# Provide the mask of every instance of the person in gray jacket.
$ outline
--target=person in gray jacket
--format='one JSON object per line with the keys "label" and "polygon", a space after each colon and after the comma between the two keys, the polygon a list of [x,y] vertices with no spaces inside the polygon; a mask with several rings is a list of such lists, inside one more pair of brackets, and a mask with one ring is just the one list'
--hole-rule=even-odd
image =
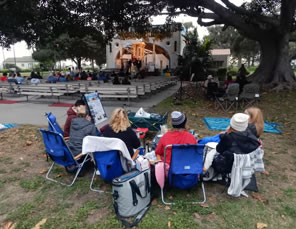
{"label": "person in gray jacket", "polygon": [[76,156],[80,154],[82,150],[82,146],[83,138],[87,136],[98,136],[97,132],[96,127],[91,121],[91,119],[89,115],[87,115],[85,106],[80,106],[77,112],[77,118],[75,118],[71,121],[70,134],[68,144],[69,147],[74,156]]}

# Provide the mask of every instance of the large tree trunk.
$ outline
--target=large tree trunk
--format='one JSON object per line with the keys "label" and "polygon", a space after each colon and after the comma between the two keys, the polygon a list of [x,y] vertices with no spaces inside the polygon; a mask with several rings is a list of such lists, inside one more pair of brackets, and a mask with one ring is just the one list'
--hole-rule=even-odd
{"label": "large tree trunk", "polygon": [[281,89],[285,87],[290,88],[295,85],[296,81],[295,82],[295,77],[290,64],[289,53],[289,35],[288,34],[281,36],[277,39],[272,37],[269,37],[260,41],[261,50],[260,63],[259,67],[257,68],[252,77],[253,81],[265,86],[272,87],[277,89]]}
{"label": "large tree trunk", "polygon": [[76,58],[77,64],[78,69],[81,71],[82,70],[81,63],[82,59],[80,58]]}

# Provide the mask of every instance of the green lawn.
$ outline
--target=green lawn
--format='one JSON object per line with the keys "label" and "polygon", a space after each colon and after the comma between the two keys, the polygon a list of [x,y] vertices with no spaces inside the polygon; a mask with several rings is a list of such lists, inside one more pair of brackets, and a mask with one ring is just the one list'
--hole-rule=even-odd
{"label": "green lawn", "polygon": [[[205,183],[208,199],[207,204],[202,206],[184,203],[201,196],[200,186],[188,191],[170,190],[167,196],[177,202],[175,206],[165,207],[159,198],[153,201],[151,208],[137,228],[236,228],[256,228],[257,223],[267,224],[267,228],[295,228],[296,222],[296,159],[294,138],[296,133],[295,105],[296,92],[283,92],[279,94],[264,93],[259,106],[264,112],[266,120],[283,124],[284,126],[282,135],[264,133],[262,137],[265,154],[264,158],[266,170],[266,174],[257,174],[257,180],[260,192],[256,194],[249,192],[250,198],[233,198],[222,192],[224,187],[215,183]],[[89,190],[91,171],[84,177],[80,178],[72,187],[65,187],[45,180],[44,173],[49,167],[50,163],[46,161],[43,144],[36,126],[24,126],[19,127],[0,132],[0,224],[10,221],[16,224],[16,228],[31,228],[43,219],[47,219],[41,228],[121,228],[121,224],[116,219],[112,204],[112,198],[110,194],[98,194]],[[201,136],[214,135],[218,131],[209,131],[202,121],[202,117],[230,117],[234,112],[224,113],[213,109],[213,104],[199,96],[197,104],[190,101],[183,101],[183,105],[173,105],[171,97],[154,108],[150,111],[162,113],[174,110],[181,110],[187,114],[190,128],[195,129]],[[63,168],[55,169],[57,179],[69,180],[70,176],[66,174]],[[109,191],[111,186],[98,179],[96,184]]]}

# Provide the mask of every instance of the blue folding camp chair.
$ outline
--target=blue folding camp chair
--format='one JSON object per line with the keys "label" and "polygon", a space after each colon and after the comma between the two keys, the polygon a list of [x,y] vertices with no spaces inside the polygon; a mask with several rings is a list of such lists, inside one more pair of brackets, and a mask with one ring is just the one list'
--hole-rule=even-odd
{"label": "blue folding camp chair", "polygon": [[[166,161],[166,153],[168,148],[172,148],[171,157],[171,162],[169,171],[168,176],[168,181],[171,186],[182,189],[187,189],[192,187],[196,185],[200,178],[203,195],[203,200],[200,202],[192,202],[192,204],[202,203],[206,203],[206,197],[204,185],[202,179],[203,168],[204,158],[204,144],[186,144],[184,145],[167,145],[165,148],[164,157],[164,161]],[[172,202],[166,202],[164,196],[164,190],[162,186],[161,191],[162,202],[167,205],[171,205],[175,203]]]}
{"label": "blue folding camp chair", "polygon": [[59,133],[63,136],[64,136],[64,133],[62,129],[56,120],[56,118],[50,111],[49,113],[45,113],[45,115],[48,121],[48,129],[51,131]]}
{"label": "blue folding camp chair", "polygon": [[[62,135],[59,133],[48,130],[40,129],[40,130],[42,134],[43,140],[46,150],[46,151],[49,156],[53,161],[52,165],[51,166],[46,175],[46,179],[55,182],[68,186],[72,186],[73,184],[76,180],[85,162],[89,160],[89,156],[87,155],[83,158],[76,160],[75,160],[73,155],[64,140]],[[66,184],[64,183],[51,178],[49,176],[53,169],[55,164],[58,164],[65,167],[66,169],[69,167],[73,167],[70,171],[76,172],[74,177],[71,183],[70,184]]]}
{"label": "blue folding camp chair", "polygon": [[93,158],[95,165],[95,167],[90,186],[90,190],[101,193],[105,191],[93,188],[94,179],[96,174],[98,174],[97,170],[98,172],[99,170],[100,175],[103,180],[111,182],[115,177],[117,177],[121,176],[124,172],[121,163],[119,151],[115,150],[109,150],[111,151],[98,152],[94,152],[93,154]]}

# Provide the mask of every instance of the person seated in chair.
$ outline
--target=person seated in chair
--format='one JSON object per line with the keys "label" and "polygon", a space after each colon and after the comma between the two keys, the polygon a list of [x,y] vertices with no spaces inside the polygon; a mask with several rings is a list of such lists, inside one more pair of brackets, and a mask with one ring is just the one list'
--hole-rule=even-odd
{"label": "person seated in chair", "polygon": [[[165,148],[167,145],[176,144],[197,144],[196,138],[190,133],[186,130],[186,126],[187,118],[182,112],[177,111],[173,111],[171,114],[171,121],[173,128],[171,131],[169,131],[162,136],[156,148],[155,153],[158,159],[159,160],[164,161],[164,154]],[[171,157],[171,149],[168,149],[166,153],[166,159],[165,163],[169,165],[170,165]]]}
{"label": "person seated in chair", "polygon": [[119,78],[117,74],[115,74],[114,78],[112,83],[114,84],[112,85],[120,85],[121,84]]}
{"label": "person seated in chair", "polygon": [[76,156],[80,154],[82,150],[82,146],[83,138],[87,136],[98,136],[97,133],[96,127],[91,121],[91,117],[87,114],[85,106],[79,106],[77,109],[77,117],[72,119],[71,123],[69,140],[68,143],[69,148],[75,157]]}
{"label": "person seated in chair", "polygon": [[233,80],[231,75],[229,75],[228,74],[227,79],[224,83],[224,89],[227,89],[230,84],[235,83],[235,81]]}
{"label": "person seated in chair", "polygon": [[56,83],[57,81],[56,75],[53,71],[52,75],[49,76],[46,82],[49,83]]}
{"label": "person seated in chair", "polygon": [[20,72],[17,72],[17,74],[16,79],[18,84],[24,84],[24,79],[21,75]]}
{"label": "person seated in chair", "polygon": [[127,76],[126,75],[122,81],[122,85],[131,85],[131,82],[129,81],[129,77]]}
{"label": "person seated in chair", "polygon": [[103,136],[106,137],[118,138],[122,140],[126,145],[128,149],[131,156],[131,158],[134,154],[134,149],[136,149],[140,147],[140,141],[136,134],[132,129],[130,126],[130,124],[127,113],[123,108],[118,108],[113,111],[113,112],[108,126],[105,126],[104,129]]}
{"label": "person seated in chair", "polygon": [[258,140],[254,134],[251,131],[247,130],[248,126],[249,115],[242,113],[238,113],[234,115],[233,116],[230,121],[230,126],[227,128],[225,133],[220,135],[221,140],[217,146],[216,150],[220,153],[227,151],[234,153],[242,154],[246,154],[251,152],[258,148],[259,144]]}
{"label": "person seated in chair", "polygon": [[226,130],[225,134],[220,134],[220,139],[221,139],[216,148],[216,150],[219,154],[223,156],[223,163],[221,163],[221,157],[216,157],[213,161],[213,165],[214,169],[220,172],[220,168],[218,169],[222,165],[226,167],[221,169],[227,173],[230,173],[232,167],[234,154],[247,154],[257,149],[261,145],[256,137],[251,131],[247,130],[248,126],[249,115],[242,113],[238,113],[232,116],[230,122],[230,126]]}
{"label": "person seated in chair", "polygon": [[2,76],[0,78],[1,81],[3,82],[8,80],[7,73],[8,72],[4,72]]}
{"label": "person seated in chair", "polygon": [[70,107],[67,112],[67,117],[66,121],[64,125],[64,137],[69,137],[70,133],[71,122],[72,120],[73,119],[77,117],[77,112],[80,107],[85,107],[85,102],[82,100],[80,99],[76,101],[73,107]]}
{"label": "person seated in chair", "polygon": [[9,83],[13,83],[18,84],[16,77],[16,75],[13,71],[13,73],[10,73],[8,77],[8,81]]}
{"label": "person seated in chair", "polygon": [[209,81],[210,82],[214,82],[214,79],[212,75],[208,75],[207,80],[204,81],[203,87],[207,90],[208,86]]}
{"label": "person seated in chair", "polygon": [[244,113],[250,116],[249,119],[248,129],[259,139],[264,130],[264,120],[262,112],[259,108],[255,107],[250,107],[246,109]]}

